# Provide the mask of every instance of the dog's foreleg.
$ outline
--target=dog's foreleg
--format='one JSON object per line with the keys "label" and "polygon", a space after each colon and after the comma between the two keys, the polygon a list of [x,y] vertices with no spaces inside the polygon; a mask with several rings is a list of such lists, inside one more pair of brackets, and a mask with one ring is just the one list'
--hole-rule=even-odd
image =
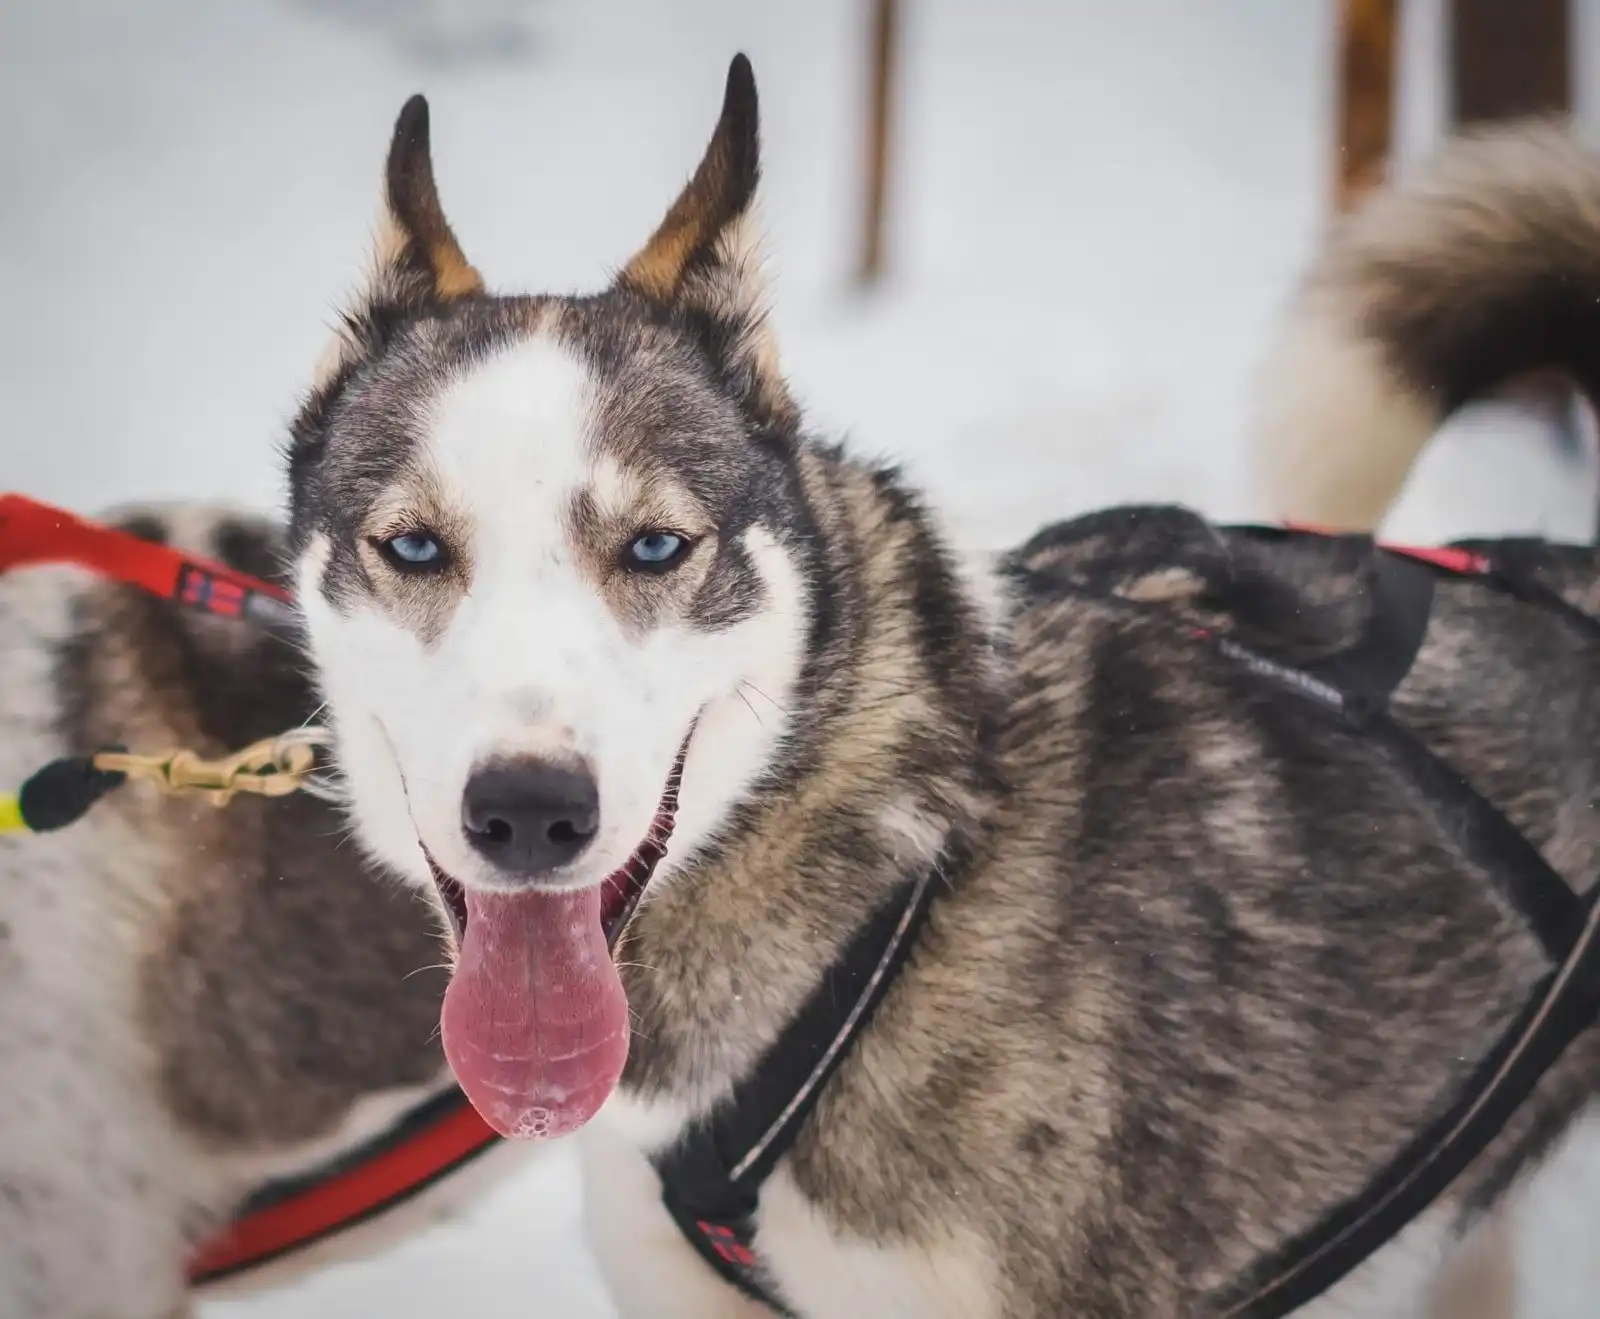
{"label": "dog's foreleg", "polygon": [[660,1201],[660,1184],[643,1154],[600,1121],[592,1124],[578,1137],[584,1175],[585,1224],[587,1235],[621,1319],[771,1319],[771,1314],[722,1282],[686,1243]]}
{"label": "dog's foreleg", "polygon": [[1516,1319],[1516,1264],[1515,1243],[1510,1214],[1503,1212],[1493,1216],[1472,1231],[1459,1249],[1447,1260],[1430,1298],[1427,1319]]}

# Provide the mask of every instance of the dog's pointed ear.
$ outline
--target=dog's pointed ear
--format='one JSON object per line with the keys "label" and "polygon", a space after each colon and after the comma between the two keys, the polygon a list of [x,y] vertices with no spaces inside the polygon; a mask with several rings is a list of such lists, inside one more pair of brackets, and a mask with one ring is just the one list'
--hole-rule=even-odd
{"label": "dog's pointed ear", "polygon": [[779,371],[776,347],[766,318],[766,289],[760,266],[760,236],[754,210],[760,171],[759,118],[756,86],[751,62],[741,53],[729,65],[721,115],[699,166],[650,239],[622,270],[616,283],[658,306],[683,311],[702,323],[717,353],[759,410],[775,419],[793,414],[793,406]]}
{"label": "dog's pointed ear", "polygon": [[407,294],[441,304],[483,292],[483,280],[463,253],[438,202],[438,189],[434,181],[434,162],[427,129],[427,100],[414,95],[399,112],[384,174],[384,207],[379,221],[378,262],[390,270],[377,272],[405,282]]}
{"label": "dog's pointed ear", "polygon": [[376,276],[401,282],[402,292],[417,300],[444,302],[484,292],[484,283],[475,268],[467,261],[443,213],[437,192],[430,150],[429,110],[425,98],[418,94],[406,102],[397,120],[386,164],[383,208],[380,218]]}
{"label": "dog's pointed ear", "polygon": [[431,160],[428,104],[419,94],[407,101],[398,116],[387,158],[379,212],[368,271],[353,297],[347,302],[337,331],[315,373],[318,384],[332,378],[346,364],[372,349],[383,337],[384,327],[401,317],[485,292],[481,276],[465,257],[440,207]]}
{"label": "dog's pointed ear", "polygon": [[623,269],[618,282],[645,297],[661,303],[672,303],[683,293],[688,282],[742,255],[729,249],[729,240],[748,236],[735,233],[745,227],[759,178],[759,119],[756,87],[751,63],[742,54],[734,57],[728,72],[721,115],[699,166],[650,239]]}

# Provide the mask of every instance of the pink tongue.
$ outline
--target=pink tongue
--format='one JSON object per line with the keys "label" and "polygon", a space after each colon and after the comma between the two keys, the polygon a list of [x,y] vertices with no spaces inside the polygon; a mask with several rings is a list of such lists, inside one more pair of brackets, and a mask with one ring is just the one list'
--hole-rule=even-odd
{"label": "pink tongue", "polygon": [[459,1083],[481,1116],[503,1136],[524,1138],[558,1136],[573,1132],[592,1118],[619,1081],[628,1053],[629,1022],[626,998],[601,928],[601,887],[576,892],[505,894],[465,891],[468,917],[456,970],[445,995],[441,1020],[444,1051]]}

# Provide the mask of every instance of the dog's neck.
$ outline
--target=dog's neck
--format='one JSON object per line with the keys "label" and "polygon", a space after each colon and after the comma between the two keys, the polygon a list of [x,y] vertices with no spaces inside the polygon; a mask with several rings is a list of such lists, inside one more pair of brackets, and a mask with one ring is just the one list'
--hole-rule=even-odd
{"label": "dog's neck", "polygon": [[976,598],[919,500],[892,471],[868,467],[827,448],[806,446],[797,457],[798,483],[811,523],[794,541],[807,561],[812,616],[806,660],[786,704],[790,721],[779,763],[729,812],[719,842],[686,863],[643,907],[620,953],[636,1029],[625,1085],[636,1098],[700,1112],[721,1097],[793,1016],[837,952],[904,880],[927,872],[954,829],[977,836],[997,792],[991,749],[1004,683],[998,627]]}

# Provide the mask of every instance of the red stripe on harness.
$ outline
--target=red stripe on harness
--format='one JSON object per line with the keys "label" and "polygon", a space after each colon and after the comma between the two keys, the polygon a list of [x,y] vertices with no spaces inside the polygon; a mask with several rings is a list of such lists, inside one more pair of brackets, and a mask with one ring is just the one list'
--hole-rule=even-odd
{"label": "red stripe on harness", "polygon": [[279,586],[113,528],[90,522],[62,510],[15,493],[0,495],[0,572],[19,567],[67,563],[97,572],[104,577],[141,588],[157,596],[236,617],[247,594],[254,593],[287,603],[291,595]]}
{"label": "red stripe on harness", "polygon": [[[352,1163],[235,1220],[196,1253],[187,1270],[191,1284],[209,1282],[240,1273],[332,1235],[405,1200],[501,1139],[461,1095],[458,1102],[397,1143],[377,1142]],[[245,618],[250,597],[257,596],[287,604],[293,597],[279,586],[77,516],[18,494],[0,494],[0,570],[51,564],[71,564],[190,607],[231,618]]]}
{"label": "red stripe on harness", "polygon": [[[1459,575],[1480,576],[1489,573],[1493,567],[1487,557],[1472,551],[1456,547],[1419,547],[1378,540],[1374,544],[1388,552],[1428,563],[1443,570]],[[1322,536],[1335,536],[1360,534],[1312,524],[1285,521],[1282,525],[1286,530]]]}
{"label": "red stripe on harness", "polygon": [[214,1281],[276,1259],[365,1220],[419,1192],[500,1139],[469,1104],[464,1102],[400,1145],[377,1154],[282,1201],[239,1218],[192,1259],[187,1276],[194,1285]]}

